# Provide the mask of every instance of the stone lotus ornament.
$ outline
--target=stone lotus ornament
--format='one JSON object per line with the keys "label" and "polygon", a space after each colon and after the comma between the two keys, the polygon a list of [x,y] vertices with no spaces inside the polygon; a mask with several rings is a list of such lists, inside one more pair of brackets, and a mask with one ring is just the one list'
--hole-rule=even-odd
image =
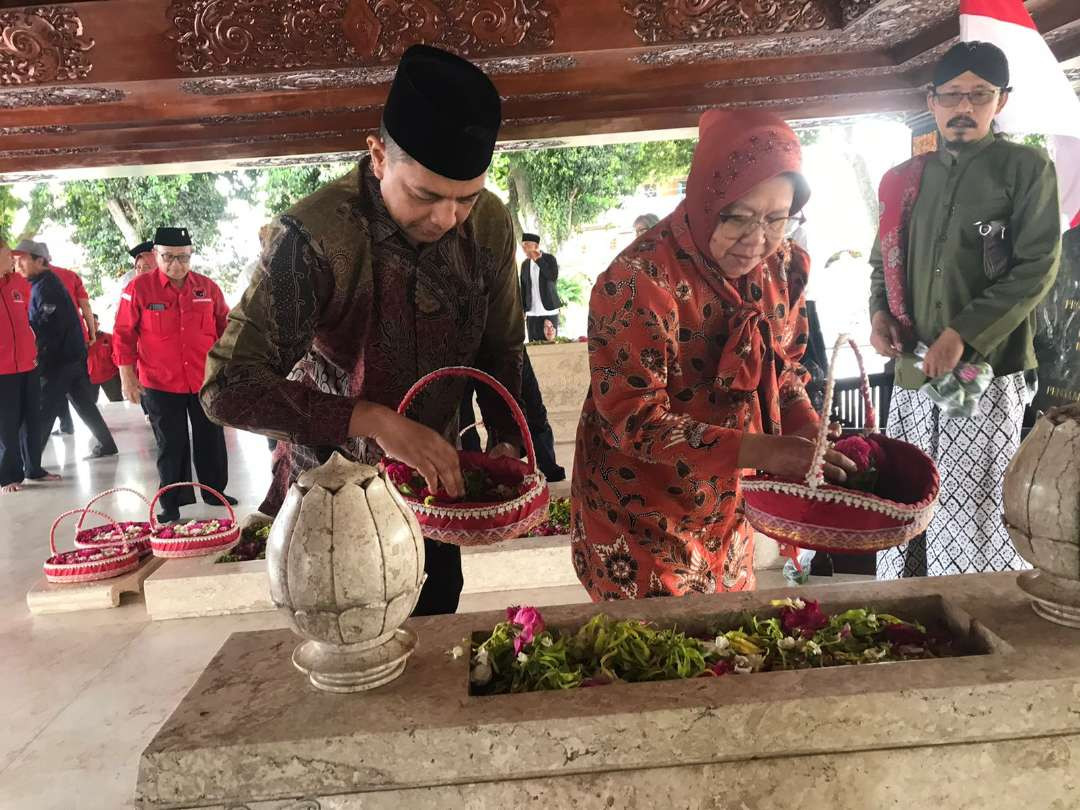
{"label": "stone lotus ornament", "polygon": [[1060,408],[1053,408],[1039,419],[1006,470],[1004,485],[1004,518],[1006,527],[1020,555],[1036,569],[1022,573],[1018,579],[1019,586],[1031,596],[1034,610],[1048,620],[1080,629],[1080,403]]}
{"label": "stone lotus ornament", "polygon": [[272,601],[289,616],[293,630],[306,640],[293,651],[293,664],[308,675],[313,686],[331,692],[363,691],[383,685],[399,677],[418,639],[413,632],[400,627],[416,605],[424,579],[424,543],[419,524],[391,483],[373,467],[348,461],[336,451],[324,465],[303,473],[290,490],[272,527],[266,548]]}

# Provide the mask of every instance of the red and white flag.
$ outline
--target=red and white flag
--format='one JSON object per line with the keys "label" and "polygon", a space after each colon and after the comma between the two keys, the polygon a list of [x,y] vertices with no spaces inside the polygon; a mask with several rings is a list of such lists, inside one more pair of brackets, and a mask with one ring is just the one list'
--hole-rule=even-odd
{"label": "red and white flag", "polygon": [[1063,218],[1073,227],[1080,225],[1080,102],[1063,70],[1035,25],[1022,0],[960,0],[960,40],[989,42],[1002,49],[1008,59],[1013,92],[1006,106],[995,120],[1003,132],[1046,135],[1055,160]]}

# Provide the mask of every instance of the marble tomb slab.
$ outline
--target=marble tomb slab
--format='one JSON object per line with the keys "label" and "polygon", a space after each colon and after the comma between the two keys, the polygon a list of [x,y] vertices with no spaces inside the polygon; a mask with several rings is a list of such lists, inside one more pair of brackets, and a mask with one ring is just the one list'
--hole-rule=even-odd
{"label": "marble tomb slab", "polygon": [[[1045,622],[1035,615],[1012,573],[800,588],[797,595],[820,599],[827,610],[867,604],[909,616],[935,605],[984,641],[990,653],[955,658],[514,695],[469,697],[466,658],[451,660],[445,651],[502,618],[502,612],[410,619],[421,642],[401,679],[364,695],[331,695],[313,690],[288,660],[298,639],[287,630],[232,634],[141,757],[136,801],[141,808],[344,808],[511,807],[538,799],[578,808],[649,807],[658,790],[695,799],[671,806],[763,810],[784,796],[798,795],[802,809],[861,810],[882,807],[1012,808],[1021,806],[1073,810],[1080,802],[1080,632]],[[597,612],[689,627],[705,616],[765,608],[770,599],[794,593],[788,590],[547,608],[544,615],[551,626],[578,626]]]}

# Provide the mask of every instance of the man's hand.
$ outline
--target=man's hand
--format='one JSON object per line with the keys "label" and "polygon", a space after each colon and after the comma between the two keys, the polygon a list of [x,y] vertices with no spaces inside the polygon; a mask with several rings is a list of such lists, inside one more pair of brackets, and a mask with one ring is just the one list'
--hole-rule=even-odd
{"label": "man's hand", "polygon": [[953,371],[959,362],[963,354],[965,346],[963,339],[953,328],[946,328],[929,349],[923,361],[924,373],[931,379],[936,379]]}
{"label": "man's hand", "polygon": [[140,404],[144,390],[138,379],[133,366],[127,365],[119,368],[121,378],[122,394],[125,400],[137,405]]}
{"label": "man's hand", "polygon": [[364,436],[375,440],[387,455],[415,469],[424,479],[431,493],[443,490],[452,498],[464,497],[465,491],[457,450],[435,431],[376,403],[360,401],[354,407],[349,429],[349,436]]}
{"label": "man's hand", "polygon": [[901,356],[902,352],[901,328],[899,322],[889,313],[884,310],[878,310],[872,317],[872,330],[870,340],[873,347],[879,355],[891,358],[897,358]]}
{"label": "man's hand", "polygon": [[[737,462],[740,468],[758,469],[784,478],[797,479],[805,478],[813,461],[815,443],[808,439],[794,435],[780,436],[768,434],[748,434],[743,437]],[[829,448],[825,454],[824,474],[827,479],[841,483],[846,481],[848,473],[855,472],[857,468],[854,462],[839,452]]]}

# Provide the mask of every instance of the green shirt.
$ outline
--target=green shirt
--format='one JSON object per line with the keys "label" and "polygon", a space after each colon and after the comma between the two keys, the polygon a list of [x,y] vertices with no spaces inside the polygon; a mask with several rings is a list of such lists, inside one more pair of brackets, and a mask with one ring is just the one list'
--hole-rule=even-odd
{"label": "green shirt", "polygon": [[[988,361],[997,377],[1037,367],[1033,346],[1035,307],[1053,286],[1060,257],[1060,217],[1054,165],[1042,151],[990,134],[981,141],[963,146],[955,153],[943,147],[927,162],[909,224],[907,266],[907,308],[913,319],[917,339],[929,346],[949,326],[961,335],[966,345],[964,359]],[[984,270],[982,240],[975,222],[1005,221],[1012,254],[1009,270],[991,283]],[[888,309],[878,234],[870,259],[872,274],[870,313]],[[915,390],[927,380],[915,366],[917,359],[908,348],[897,364],[896,384]]]}

